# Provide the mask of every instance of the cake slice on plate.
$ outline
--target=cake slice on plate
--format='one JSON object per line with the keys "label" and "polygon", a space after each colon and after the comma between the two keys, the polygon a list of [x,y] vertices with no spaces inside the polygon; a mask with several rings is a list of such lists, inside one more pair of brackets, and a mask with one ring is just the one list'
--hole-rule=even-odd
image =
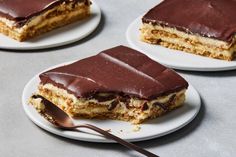
{"label": "cake slice on plate", "polygon": [[144,15],[142,19],[141,36],[141,40],[148,43],[161,45],[170,48],[185,51],[191,53],[214,58],[226,60],[230,61],[234,59],[236,48],[236,17],[235,19],[236,11],[236,0],[164,0],[163,2],[153,8]]}
{"label": "cake slice on plate", "polygon": [[90,0],[0,0],[0,32],[7,36],[19,41],[23,41],[54,29],[65,25],[84,18],[89,16],[90,12]]}
{"label": "cake slice on plate", "polygon": [[154,61],[145,55],[137,51],[124,46],[119,46],[101,52],[94,56],[80,60],[68,65],[63,66],[44,72],[39,75],[41,81],[38,87],[38,91],[30,98],[30,103],[34,105],[40,112],[43,112],[44,106],[42,99],[46,99],[62,109],[72,117],[85,118],[114,119],[128,121],[136,124],[141,123],[148,119],[155,118],[183,105],[185,98],[185,94],[188,84],[182,77],[172,70]]}

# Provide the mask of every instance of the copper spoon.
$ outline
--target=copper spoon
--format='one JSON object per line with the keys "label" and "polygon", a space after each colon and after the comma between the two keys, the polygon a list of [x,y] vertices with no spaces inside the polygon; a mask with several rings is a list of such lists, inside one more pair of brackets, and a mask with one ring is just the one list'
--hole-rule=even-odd
{"label": "copper spoon", "polygon": [[44,111],[40,113],[43,115],[44,119],[45,118],[55,126],[58,128],[65,130],[74,130],[77,128],[87,128],[92,130],[101,134],[105,137],[113,140],[128,148],[132,149],[148,157],[160,157],[156,155],[134,144],[126,141],[104,130],[95,126],[90,124],[74,125],[73,121],[72,120],[66,113],[51,102],[43,97],[38,95],[32,96],[36,98],[41,98],[43,103],[45,107]]}

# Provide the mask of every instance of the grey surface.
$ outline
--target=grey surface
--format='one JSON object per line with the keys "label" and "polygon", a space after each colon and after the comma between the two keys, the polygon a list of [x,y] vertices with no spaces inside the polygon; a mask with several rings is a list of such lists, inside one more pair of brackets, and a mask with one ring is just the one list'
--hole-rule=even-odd
{"label": "grey surface", "polygon": [[[44,69],[56,64],[77,59],[94,54],[104,49],[121,44],[128,45],[125,36],[125,32],[129,24],[136,18],[158,2],[154,0],[143,1],[139,0],[96,0],[103,12],[103,16],[99,28],[91,35],[85,39],[70,45],[54,49],[43,51],[25,52],[0,51],[0,157],[50,157],[54,156],[61,157],[65,156],[70,157],[81,157],[85,156],[90,157],[115,157],[138,156],[140,155],[117,144],[97,144],[70,140],[53,135],[42,130],[32,123],[27,117],[22,109],[21,98],[23,87],[35,74]],[[236,140],[235,136],[236,124],[236,78],[236,71],[220,72],[187,72],[179,71],[186,79],[198,89],[202,97],[202,107],[200,112],[196,119],[189,125],[178,131],[169,135],[156,139],[143,142],[138,142],[137,144],[163,157],[233,157],[236,153]]]}

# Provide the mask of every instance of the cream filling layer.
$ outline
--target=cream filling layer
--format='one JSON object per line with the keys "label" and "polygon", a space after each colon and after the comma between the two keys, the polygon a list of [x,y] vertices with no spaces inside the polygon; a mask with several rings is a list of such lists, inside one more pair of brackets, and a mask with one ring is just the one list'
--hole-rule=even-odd
{"label": "cream filling layer", "polygon": [[167,32],[171,34],[174,34],[184,39],[189,39],[195,42],[196,43],[200,43],[203,45],[207,45],[218,48],[230,50],[235,44],[236,38],[236,34],[234,37],[231,43],[225,42],[220,40],[214,39],[209,38],[205,37],[195,34],[188,34],[184,32],[178,30],[174,28],[167,27],[163,27],[159,25],[153,25],[150,23],[143,23],[140,30],[141,30],[141,32],[145,37],[152,36],[152,30],[159,30]]}
{"label": "cream filling layer", "polygon": [[[81,2],[79,2],[75,5],[72,3],[66,4],[65,2],[55,7],[37,16],[35,16],[28,20],[28,22],[21,27],[16,27],[16,22],[5,18],[4,17],[0,17],[0,21],[2,22],[15,31],[20,34],[24,32],[33,27],[36,29],[41,28],[41,27],[58,20],[67,17],[68,19],[72,17],[81,13],[84,13],[87,9],[88,6]],[[61,14],[64,16],[60,16],[50,17],[50,19],[49,20],[47,16],[51,13],[55,11],[59,12],[68,11],[72,11],[70,12],[65,12],[65,14]],[[74,8],[79,8],[75,10],[74,9]]]}
{"label": "cream filling layer", "polygon": [[[60,97],[68,98],[71,99],[73,104],[77,106],[81,106],[87,105],[91,103],[103,105],[110,105],[115,99],[107,101],[101,102],[97,101],[96,99],[92,99],[78,98],[74,96],[75,95],[69,93],[65,90],[57,87],[51,84],[47,84],[43,85],[39,85],[40,87],[38,89],[48,90],[54,93]],[[169,94],[169,95],[157,97],[156,99],[153,99],[150,101],[145,100],[136,98],[131,98],[130,100],[130,104],[128,104],[132,107],[140,107],[144,104],[142,103],[148,102],[146,103],[150,106],[154,104],[155,103],[165,103],[174,95],[178,96],[185,93],[186,89],[183,89],[183,90]],[[41,94],[40,91],[41,90],[39,90],[39,94]],[[57,99],[56,97],[55,99]]]}
{"label": "cream filling layer", "polygon": [[[169,110],[173,109],[182,105],[185,100],[185,95],[186,89],[183,89],[177,92],[175,92],[165,96],[161,96],[149,101],[136,98],[130,98],[129,103],[120,101],[115,107],[110,110],[108,110],[113,101],[116,101],[117,99],[110,100],[108,101],[100,102],[95,99],[91,99],[79,98],[75,97],[74,95],[69,93],[65,90],[52,85],[53,84],[46,84],[44,85],[40,84],[37,91],[36,95],[40,95],[47,99],[59,107],[72,116],[81,115],[88,115],[92,117],[95,115],[111,114],[117,114],[129,116],[129,118],[121,117],[121,119],[128,119],[133,123],[139,123],[149,118],[154,118],[166,112],[162,107],[155,104],[157,103],[165,105],[166,104],[170,106],[166,106]],[[39,111],[44,109],[44,105],[41,102],[41,98],[36,99],[31,99],[30,102]],[[147,104],[146,110],[142,108],[145,102],[146,106]],[[105,95],[108,93],[102,93]],[[172,99],[174,95],[174,100]],[[171,104],[168,103],[171,101]]]}

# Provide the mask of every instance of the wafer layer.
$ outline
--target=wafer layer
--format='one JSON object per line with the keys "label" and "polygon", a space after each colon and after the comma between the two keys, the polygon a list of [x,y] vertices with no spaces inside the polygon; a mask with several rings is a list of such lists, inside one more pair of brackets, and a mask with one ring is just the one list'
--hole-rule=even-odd
{"label": "wafer layer", "polygon": [[[84,18],[88,17],[90,13],[90,5],[87,0],[82,1],[78,1],[74,0],[73,1],[61,0],[60,4],[59,1],[47,6],[47,7],[41,10],[35,10],[35,12],[32,11],[28,16],[24,17],[17,17],[24,13],[22,13],[16,17],[12,17],[14,14],[12,13],[13,15],[3,16],[5,15],[0,16],[0,32],[10,37],[19,41],[23,41],[28,39],[39,35],[54,29],[65,25]],[[19,9],[16,6],[15,9]],[[22,4],[23,2],[25,0],[22,0]],[[41,1],[43,0],[38,0]]]}

